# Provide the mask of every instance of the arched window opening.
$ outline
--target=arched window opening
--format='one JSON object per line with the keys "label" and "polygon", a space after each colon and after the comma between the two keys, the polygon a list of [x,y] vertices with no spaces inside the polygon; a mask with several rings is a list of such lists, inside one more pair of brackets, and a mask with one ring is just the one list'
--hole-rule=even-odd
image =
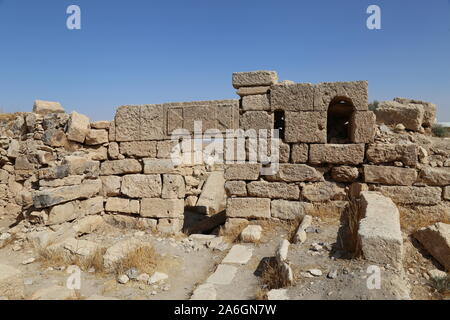
{"label": "arched window opening", "polygon": [[331,101],[328,109],[327,120],[327,139],[328,143],[343,144],[350,143],[350,131],[352,123],[351,122],[352,115],[355,109],[350,99],[343,97],[337,97]]}

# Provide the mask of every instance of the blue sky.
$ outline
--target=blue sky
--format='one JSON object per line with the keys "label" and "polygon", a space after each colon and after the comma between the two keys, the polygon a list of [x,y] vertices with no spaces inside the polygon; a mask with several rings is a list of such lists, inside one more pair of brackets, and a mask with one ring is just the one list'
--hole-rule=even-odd
{"label": "blue sky", "polygon": [[[345,0],[288,1],[244,0],[167,0],[163,1],[141,0],[118,1],[96,0],[0,0],[0,107],[7,112],[30,111],[35,99],[60,101],[68,112],[75,110],[86,114],[94,120],[112,119],[117,106],[125,104],[145,104],[181,101],[238,98],[231,84],[231,72],[265,69],[278,71],[280,79],[314,83],[328,81],[369,80],[369,99],[385,100],[400,96],[422,99],[438,104],[438,117],[440,121],[450,121],[450,0],[391,0],[385,1]],[[80,5],[82,12],[82,29],[74,31],[66,29],[66,8],[72,4]],[[380,5],[382,12],[382,30],[367,30],[366,25],[366,9],[371,4]]]}

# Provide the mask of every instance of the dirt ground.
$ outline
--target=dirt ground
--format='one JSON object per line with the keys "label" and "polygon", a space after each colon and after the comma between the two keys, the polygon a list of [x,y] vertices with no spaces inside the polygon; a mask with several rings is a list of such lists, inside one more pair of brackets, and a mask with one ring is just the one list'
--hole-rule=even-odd
{"label": "dirt ground", "polygon": [[[135,238],[154,247],[165,263],[158,264],[157,271],[165,273],[170,277],[163,282],[151,285],[141,281],[130,281],[124,285],[117,282],[117,275],[87,270],[81,271],[81,288],[74,297],[68,295],[67,290],[63,290],[70,275],[65,265],[48,267],[50,261],[40,261],[38,252],[26,242],[11,242],[0,250],[0,264],[5,264],[21,271],[25,290],[25,298],[29,299],[42,296],[42,292],[52,292],[45,296],[56,299],[99,299],[110,298],[130,300],[146,299],[151,300],[184,300],[190,298],[194,290],[212,274],[228,252],[233,243],[228,244],[228,249],[222,251],[208,248],[203,240],[191,240],[185,235],[167,237],[148,231],[124,229],[108,225],[95,232],[85,235],[79,239],[94,241],[106,247],[125,239]],[[339,251],[336,244],[339,225],[338,218],[322,219],[316,217],[308,231],[307,241],[302,244],[291,244],[288,257],[294,273],[294,283],[287,288],[287,295],[291,300],[327,299],[448,299],[432,288],[431,283],[427,278],[427,271],[441,267],[417,244],[405,236],[405,272],[401,273],[381,267],[381,289],[368,289],[367,282],[371,274],[368,270],[369,264],[361,259],[346,259],[344,253]],[[273,257],[281,240],[290,238],[295,227],[292,223],[270,223],[262,221],[263,237],[257,244],[244,244],[254,249],[251,258],[245,265],[240,266],[231,283],[217,286],[217,300],[243,300],[261,298],[259,292],[266,290],[260,274],[261,261]],[[313,276],[309,271],[316,268],[321,271],[319,276]],[[36,258],[34,262],[24,266],[23,262],[30,258]],[[8,221],[1,221],[0,231],[4,231]]]}

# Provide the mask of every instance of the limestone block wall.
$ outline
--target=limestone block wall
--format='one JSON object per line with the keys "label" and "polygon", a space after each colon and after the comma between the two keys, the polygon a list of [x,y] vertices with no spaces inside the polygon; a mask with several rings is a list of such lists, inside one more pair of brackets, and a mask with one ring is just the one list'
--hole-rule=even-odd
{"label": "limestone block wall", "polygon": [[[114,120],[93,122],[86,116],[75,112],[67,115],[60,103],[36,101],[32,112],[0,115],[0,218],[8,215],[19,220],[24,218],[48,225],[55,225],[71,221],[85,215],[103,214],[114,217],[133,217],[144,225],[165,232],[178,232],[183,225],[185,207],[205,206],[205,214],[214,214],[225,208],[229,219],[242,218],[248,219],[263,218],[294,219],[312,208],[317,203],[346,200],[349,192],[355,188],[376,190],[391,198],[397,205],[446,206],[450,198],[450,165],[449,156],[438,150],[428,153],[414,141],[391,142],[376,138],[377,125],[374,113],[368,110],[367,81],[310,84],[287,81],[278,82],[277,72],[269,71],[233,73],[233,85],[237,90],[240,100],[203,101],[119,107]],[[185,136],[195,136],[197,122],[201,122],[201,133],[211,129],[224,133],[238,129],[243,130],[279,129],[279,167],[275,174],[267,175],[267,167],[272,164],[263,159],[250,159],[254,146],[247,142],[241,161],[225,156],[225,163],[206,163],[184,144]],[[397,102],[415,104],[421,119],[409,121],[415,125],[430,125],[436,106],[424,102],[402,99]],[[171,153],[176,147],[181,153],[182,163],[174,164]],[[226,189],[228,200],[222,199]]]}
{"label": "limestone block wall", "polygon": [[[377,128],[375,114],[368,110],[368,86],[366,81],[308,84],[285,81],[277,83],[276,72],[250,72],[234,74],[233,84],[241,98],[240,127],[246,130],[278,128],[283,132],[280,138],[280,163],[278,172],[274,175],[262,175],[263,164],[255,163],[226,164],[225,171],[227,198],[227,218],[232,219],[259,219],[263,218],[294,219],[301,217],[317,203],[347,200],[349,192],[354,189],[379,191],[399,205],[444,206],[448,207],[450,178],[450,170],[446,167],[430,167],[426,159],[426,151],[417,144],[411,141],[392,143],[375,140]],[[423,112],[416,125],[429,125],[436,108],[432,104],[420,102],[428,107],[429,115],[424,121]]]}

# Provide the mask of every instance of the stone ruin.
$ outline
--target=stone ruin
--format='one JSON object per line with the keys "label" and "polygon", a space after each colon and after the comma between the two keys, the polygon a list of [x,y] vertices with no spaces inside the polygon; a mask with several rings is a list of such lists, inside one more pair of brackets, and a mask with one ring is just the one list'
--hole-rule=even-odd
{"label": "stone ruin", "polygon": [[[187,212],[195,210],[214,221],[197,230],[205,231],[225,222],[227,226],[236,225],[252,219],[270,219],[291,220],[300,219],[318,203],[334,204],[338,207],[363,191],[362,202],[369,227],[360,231],[366,256],[370,257],[374,247],[373,259],[380,260],[378,242],[373,240],[373,223],[387,225],[391,230],[384,246],[401,254],[401,236],[397,206],[435,207],[448,213],[450,194],[450,159],[447,154],[423,147],[412,138],[394,141],[386,137],[387,125],[397,126],[395,130],[406,130],[427,134],[435,121],[437,107],[430,103],[400,98],[380,104],[375,113],[368,109],[368,81],[360,81],[312,84],[278,80],[277,72],[269,71],[233,73],[233,87],[237,89],[240,100],[205,101],[119,107],[114,120],[94,122],[79,113],[66,114],[60,103],[36,101],[32,112],[2,115],[0,146],[0,216],[12,216],[18,220],[24,219],[49,226],[56,225],[90,215],[103,215],[107,218],[117,220],[133,218],[137,224],[166,233],[176,233],[186,229]],[[222,163],[206,163],[189,148],[181,146],[180,153],[189,161],[174,165],[171,152],[183,138],[183,134],[195,134],[196,121],[201,121],[202,132],[213,129],[220,133],[240,129],[244,130],[279,129],[279,167],[275,175],[261,174],[267,163],[247,161],[253,148],[247,143],[242,160]],[[395,215],[382,219],[372,216],[380,210],[374,204],[384,202],[381,197],[391,198],[384,207]],[[390,263],[396,264],[402,257],[392,254]],[[181,131],[178,141],[172,137]]]}

